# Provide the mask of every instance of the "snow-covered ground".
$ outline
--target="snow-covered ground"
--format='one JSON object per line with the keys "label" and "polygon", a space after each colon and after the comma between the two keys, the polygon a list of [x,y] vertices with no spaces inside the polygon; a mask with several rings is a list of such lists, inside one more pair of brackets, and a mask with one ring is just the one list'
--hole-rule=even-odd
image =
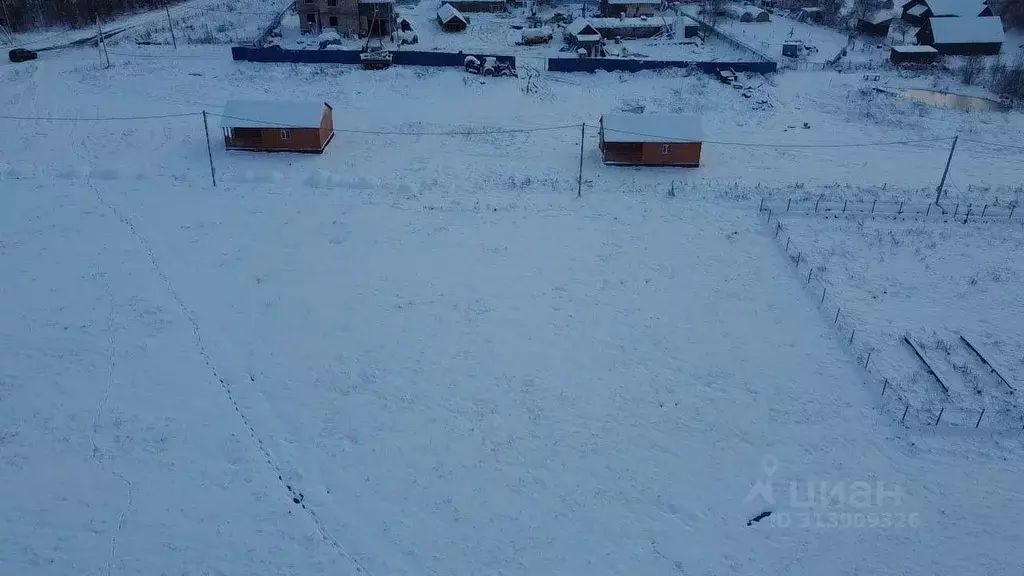
{"label": "snow-covered ground", "polygon": [[[909,404],[908,421],[933,426],[943,409],[942,424],[1020,431],[1024,425],[1024,405],[1014,391],[1024,387],[1024,331],[1019,321],[1022,312],[1018,286],[1024,274],[1024,264],[1019,256],[1024,240],[1020,219],[1009,221],[1010,209],[1021,202],[1020,194],[995,207],[956,207],[952,202],[948,209],[959,217],[932,210],[929,217],[917,213],[919,206],[897,218],[891,205],[877,210],[893,216],[871,216],[860,214],[866,206],[858,206],[848,215],[790,215],[781,211],[784,227],[779,236],[792,255],[801,254],[800,274],[812,278],[814,294],[827,287],[823,310],[845,335],[855,330],[855,351],[865,363],[870,350],[870,369],[879,380],[888,379],[888,407],[898,413]],[[903,338],[908,335],[920,348],[942,382],[937,382]],[[980,350],[1001,374],[995,374],[961,337]],[[989,218],[978,219],[987,211]]]}
{"label": "snow-covered ground", "polygon": [[[751,96],[703,76],[683,73],[543,75],[526,91],[526,79],[480,79],[455,70],[276,65],[231,62],[222,46],[138,47],[147,57],[112,56],[112,68],[99,68],[94,50],[70,50],[21,65],[0,64],[0,101],[7,116],[76,118],[182,113],[188,116],[126,122],[0,120],[10,136],[0,144],[0,480],[13,497],[0,499],[0,574],[222,573],[227,574],[712,574],[1012,574],[1021,564],[1020,433],[932,434],[897,424],[757,217],[757,198],[793,195],[927,198],[945,162],[949,142],[892,144],[961,134],[948,199],[991,201],[1020,185],[1020,155],[966,141],[1017,142],[1024,126],[1018,113],[981,115],[929,108],[875,91],[859,74],[784,73],[762,83]],[[1012,252],[1021,231],[976,227],[944,239],[945,227],[923,234],[918,274],[938,283],[973,251],[1000,250],[952,279],[963,287],[976,272],[979,289],[935,289],[959,314],[935,323],[924,306],[892,317],[931,333],[969,326],[994,351],[1022,342],[1011,287],[1021,273]],[[323,99],[334,104],[337,135],[323,156],[227,153],[215,115],[209,119],[219,187],[211,187],[200,108],[217,113],[227,98]],[[702,114],[706,136],[703,167],[690,171],[604,167],[593,128],[583,141],[583,198],[576,199],[580,125],[622,109]],[[872,240],[843,235],[855,247],[835,277],[882,259],[863,287],[931,288],[885,274],[917,257],[909,246],[892,255]],[[870,328],[874,314],[862,293],[850,292]],[[476,134],[496,126],[543,131]],[[805,243],[842,248],[807,231]],[[999,355],[1020,376],[1019,356]],[[841,149],[835,143],[882,143]]]}

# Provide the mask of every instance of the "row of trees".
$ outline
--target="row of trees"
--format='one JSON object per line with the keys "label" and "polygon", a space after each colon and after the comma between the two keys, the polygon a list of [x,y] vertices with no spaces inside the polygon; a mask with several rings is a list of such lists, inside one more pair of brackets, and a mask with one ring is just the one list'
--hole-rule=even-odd
{"label": "row of trees", "polygon": [[80,27],[94,24],[97,16],[104,20],[122,14],[162,7],[167,4],[172,4],[177,0],[0,0],[0,23],[5,28],[12,31],[23,31],[41,27],[56,26]]}

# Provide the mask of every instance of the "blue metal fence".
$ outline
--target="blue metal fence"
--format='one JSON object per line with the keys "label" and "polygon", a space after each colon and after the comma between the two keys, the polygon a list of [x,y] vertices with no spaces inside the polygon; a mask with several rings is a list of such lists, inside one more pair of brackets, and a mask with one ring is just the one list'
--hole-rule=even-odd
{"label": "blue metal fence", "polygon": [[[284,49],[279,46],[260,48],[241,46],[235,46],[231,48],[233,60],[240,61],[264,62],[303,63],[321,64],[325,63],[348,64],[360,64],[359,50],[296,50]],[[494,57],[497,61],[514,65],[516,59],[511,56],[495,56],[476,54],[432,52],[399,50],[391,52],[393,65],[454,67],[462,67],[467,56],[472,55],[482,62],[487,57]]]}
{"label": "blue metal fence", "polygon": [[670,68],[687,68],[692,67],[706,73],[715,73],[721,70],[732,70],[738,72],[746,72],[764,74],[777,72],[777,63],[771,61],[763,62],[703,62],[681,61],[644,60],[605,58],[549,58],[547,62],[547,70],[555,72],[595,72],[599,70],[613,72],[617,71],[630,72],[637,72],[645,70],[656,70]]}

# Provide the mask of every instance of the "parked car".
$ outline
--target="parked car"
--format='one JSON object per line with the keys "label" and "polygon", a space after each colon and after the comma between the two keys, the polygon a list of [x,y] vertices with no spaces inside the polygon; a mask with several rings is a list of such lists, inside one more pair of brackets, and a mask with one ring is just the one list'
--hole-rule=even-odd
{"label": "parked car", "polygon": [[17,63],[36,59],[38,56],[37,52],[28,49],[20,48],[16,48],[9,51],[9,61]]}

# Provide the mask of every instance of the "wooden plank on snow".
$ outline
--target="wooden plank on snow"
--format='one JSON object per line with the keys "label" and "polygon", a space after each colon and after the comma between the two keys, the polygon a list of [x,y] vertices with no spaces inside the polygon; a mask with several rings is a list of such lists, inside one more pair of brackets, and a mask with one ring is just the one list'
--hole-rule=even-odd
{"label": "wooden plank on snow", "polygon": [[911,348],[924,365],[928,373],[932,375],[946,393],[948,395],[950,391],[946,384],[934,368],[932,364],[924,353],[912,340],[908,334],[904,336],[904,340]]}
{"label": "wooden plank on snow", "polygon": [[1016,390],[1014,386],[1010,384],[1009,380],[1004,375],[1005,370],[1000,370],[992,361],[993,355],[983,353],[981,349],[970,341],[962,334],[959,334],[960,338],[970,350],[972,350],[993,373],[1013,392]]}

